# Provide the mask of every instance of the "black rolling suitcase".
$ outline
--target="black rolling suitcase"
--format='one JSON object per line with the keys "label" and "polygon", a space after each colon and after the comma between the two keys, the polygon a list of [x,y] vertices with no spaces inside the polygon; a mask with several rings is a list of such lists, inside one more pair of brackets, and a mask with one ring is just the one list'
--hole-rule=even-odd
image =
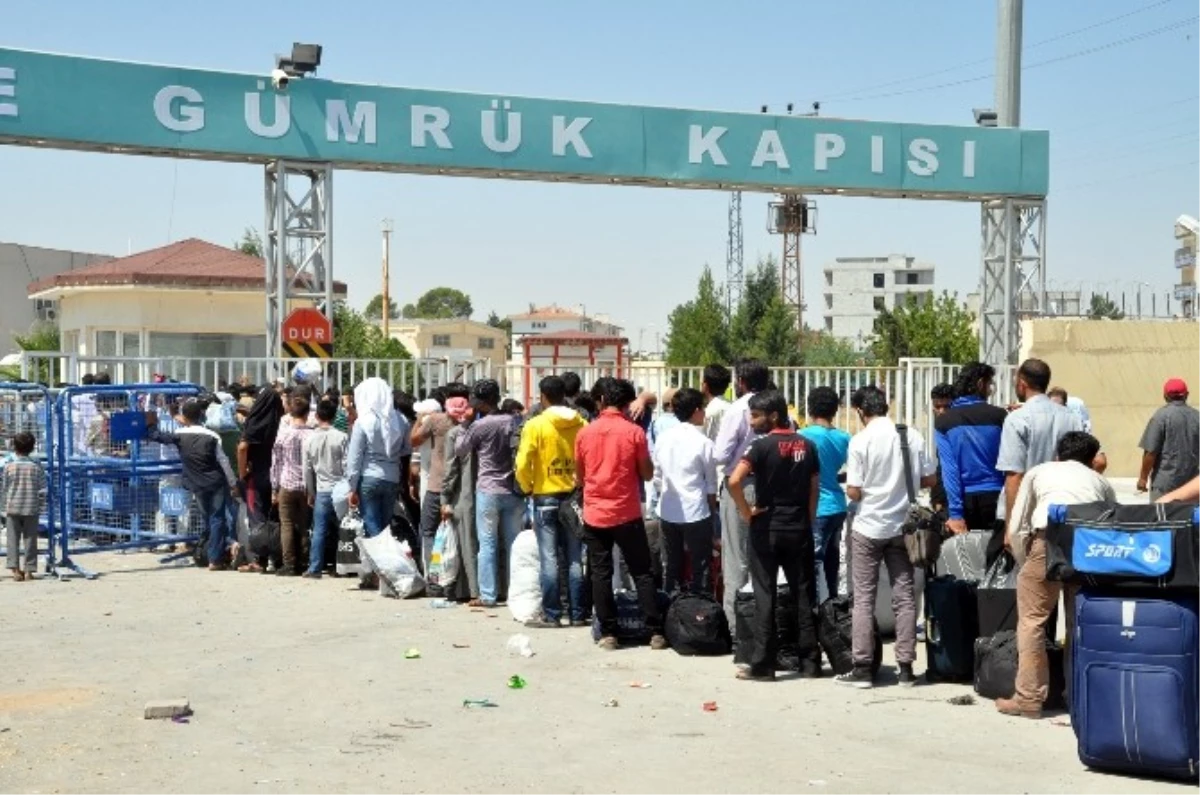
{"label": "black rolling suitcase", "polygon": [[946,575],[927,580],[925,592],[925,610],[927,666],[926,676],[929,681],[971,682],[974,675],[974,644],[979,635],[977,584]]}

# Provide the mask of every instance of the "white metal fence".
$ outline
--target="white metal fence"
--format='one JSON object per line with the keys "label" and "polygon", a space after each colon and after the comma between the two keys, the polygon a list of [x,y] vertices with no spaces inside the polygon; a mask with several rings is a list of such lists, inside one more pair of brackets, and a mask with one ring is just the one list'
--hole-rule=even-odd
{"label": "white metal fence", "polygon": [[[537,399],[537,383],[547,375],[576,371],[586,388],[604,375],[630,378],[639,389],[659,394],[671,387],[700,387],[704,367],[666,367],[657,363],[635,362],[623,366],[618,373],[614,367],[547,367],[506,364],[494,369],[487,360],[465,362],[440,359],[404,360],[333,359],[325,361],[325,386],[351,387],[367,377],[381,377],[395,387],[419,396],[440,385],[456,381],[470,384],[484,377],[496,377],[506,395],[527,402]],[[888,395],[892,418],[921,432],[927,440],[932,426],[931,388],[940,383],[952,382],[959,367],[934,359],[904,359],[895,367],[771,367],[772,381],[802,415],[808,391],[819,386],[830,386],[839,393],[843,408],[837,423],[851,432],[857,430],[856,420],[848,404],[855,389],[871,384],[879,386]],[[22,365],[23,378],[53,385],[62,382],[76,385],[85,374],[109,373],[114,383],[149,383],[157,376],[214,388],[221,384],[242,382],[260,385],[287,374],[297,360],[276,358],[158,357],[124,358],[79,356],[65,353],[25,352]],[[998,368],[993,402],[1002,405],[1014,402],[1013,366]]]}
{"label": "white metal fence", "polygon": [[[157,377],[215,388],[219,385],[239,383],[261,385],[286,376],[299,360],[274,357],[92,357],[66,353],[26,351],[22,359],[22,377],[27,380],[40,381],[52,386],[59,383],[78,384],[84,375],[107,373],[114,383],[151,383]],[[453,381],[468,383],[490,375],[490,363],[486,360],[462,362],[440,359],[401,360],[329,359],[324,362],[324,382],[326,386],[351,387],[368,377],[381,377],[396,388],[416,394]]]}

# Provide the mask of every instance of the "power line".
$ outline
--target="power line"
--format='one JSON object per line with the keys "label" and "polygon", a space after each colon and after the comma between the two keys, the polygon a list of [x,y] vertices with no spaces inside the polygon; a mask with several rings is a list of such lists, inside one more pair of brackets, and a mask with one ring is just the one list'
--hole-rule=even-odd
{"label": "power line", "polygon": [[[1122,145],[1122,149],[1132,146],[1142,148],[1152,146],[1158,146],[1166,143],[1186,139],[1195,143],[1200,135],[1200,131],[1193,130],[1188,132],[1167,137],[1148,141],[1132,141]],[[1085,151],[1071,154],[1071,156],[1055,160],[1059,163],[1065,163],[1083,159],[1094,159],[1098,156],[1102,156],[1106,152],[1121,153],[1120,150],[1114,152],[1111,147],[1103,147],[1098,150]]]}
{"label": "power line", "polygon": [[1134,179],[1149,175],[1171,171],[1190,166],[1200,165],[1200,160],[1192,160],[1187,162],[1171,164],[1167,166],[1120,175],[1084,183],[1070,184],[1051,192],[1060,192],[1064,190],[1074,190],[1112,182]]}
{"label": "power line", "polygon": [[[1118,123],[1123,120],[1134,119],[1148,112],[1194,102],[1200,100],[1200,95],[1197,95],[1133,109],[1121,109],[1121,116],[1115,119],[1106,120],[1107,126],[1112,126],[1114,122]],[[1056,127],[1052,132],[1057,135],[1082,129],[1095,129],[1095,120],[1065,127]],[[1166,123],[1168,125],[1175,124],[1185,121],[1191,121],[1195,119],[1194,114],[1188,118]]]}
{"label": "power line", "polygon": [[[994,58],[984,58],[963,63],[915,76],[898,79],[852,90],[826,95],[819,100],[824,103],[867,92],[937,76],[969,67],[993,62]],[[1030,50],[1093,30],[1170,3],[1176,0],[1159,0],[1135,10],[1082,27],[1065,32],[1023,47],[1023,51]]]}

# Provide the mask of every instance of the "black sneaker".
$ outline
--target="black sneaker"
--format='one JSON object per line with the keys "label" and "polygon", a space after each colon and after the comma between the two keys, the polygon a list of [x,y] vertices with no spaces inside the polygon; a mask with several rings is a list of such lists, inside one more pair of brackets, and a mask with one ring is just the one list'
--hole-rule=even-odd
{"label": "black sneaker", "polygon": [[859,689],[869,689],[873,687],[873,677],[868,669],[860,668],[855,668],[847,673],[838,675],[834,677],[834,682]]}
{"label": "black sneaker", "polygon": [[912,663],[907,664],[899,664],[898,682],[901,687],[910,688],[916,686],[917,678],[913,671]]}
{"label": "black sneaker", "polygon": [[282,567],[274,571],[275,576],[290,577],[298,576],[298,572],[294,570],[287,567]]}
{"label": "black sneaker", "polygon": [[313,579],[321,579],[323,575],[320,571],[307,571],[302,574],[302,578]]}

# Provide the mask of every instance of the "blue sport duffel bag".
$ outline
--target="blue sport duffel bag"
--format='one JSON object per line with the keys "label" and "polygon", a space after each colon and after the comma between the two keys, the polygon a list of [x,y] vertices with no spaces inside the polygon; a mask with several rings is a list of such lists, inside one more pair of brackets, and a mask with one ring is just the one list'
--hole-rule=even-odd
{"label": "blue sport duffel bag", "polygon": [[1200,749],[1200,709],[1197,690],[1199,630],[1195,595],[1176,598],[1142,598],[1104,593],[1085,587],[1075,600],[1075,627],[1071,652],[1072,682],[1070,707],[1080,760],[1088,767],[1163,777],[1196,778]]}
{"label": "blue sport duffel bag", "polygon": [[1051,505],[1046,532],[1047,560],[1046,578],[1050,580],[1119,588],[1163,588],[1194,591],[1200,586],[1200,530],[1197,523],[1198,507],[1189,504],[1115,505],[1107,503],[1069,505]]}

